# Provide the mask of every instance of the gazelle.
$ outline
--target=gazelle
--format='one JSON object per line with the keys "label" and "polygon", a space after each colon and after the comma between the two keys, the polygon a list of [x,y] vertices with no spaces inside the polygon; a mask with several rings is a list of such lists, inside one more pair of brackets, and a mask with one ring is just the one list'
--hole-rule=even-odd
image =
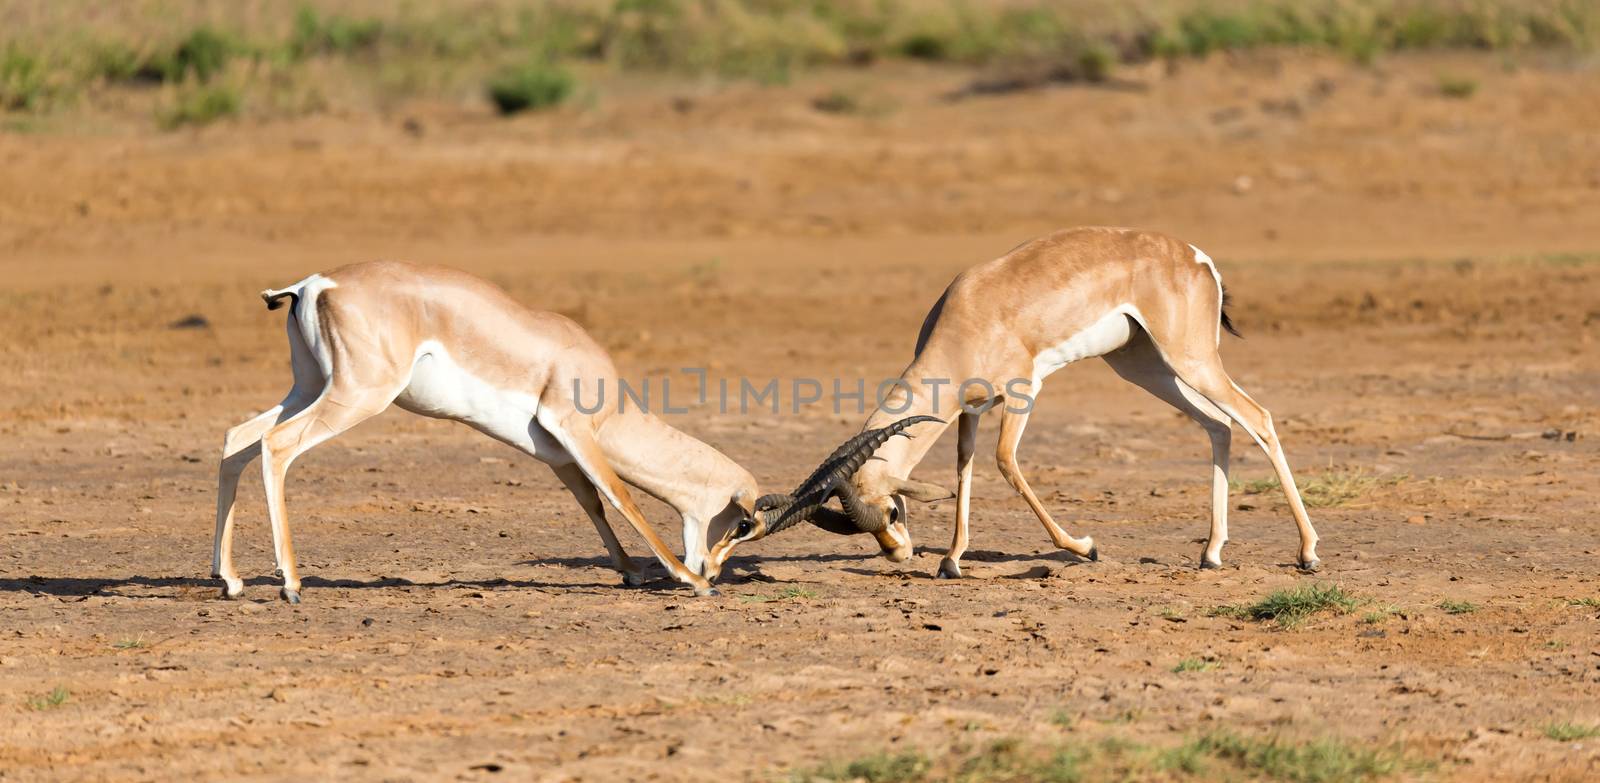
{"label": "gazelle", "polygon": [[[1056,546],[1090,560],[1099,559],[1093,539],[1071,536],[1056,523],[1023,478],[1016,453],[1034,403],[1046,376],[1073,362],[1099,356],[1119,375],[1190,416],[1207,431],[1213,449],[1211,533],[1199,559],[1201,568],[1218,568],[1227,534],[1228,467],[1232,424],[1237,422],[1266,453],[1287,496],[1299,533],[1298,564],[1309,571],[1317,566],[1316,537],[1268,412],[1228,378],[1218,352],[1223,329],[1236,333],[1225,310],[1226,296],[1214,262],[1196,247],[1159,234],[1119,228],[1078,228],[1058,232],[1025,243],[999,258],[971,268],[957,276],[924,319],[913,358],[897,385],[864,425],[868,431],[907,415],[931,416],[882,448],[876,460],[867,461],[839,492],[851,520],[861,531],[904,530],[906,496],[923,502],[956,497],[954,537],[936,575],[956,579],[968,540],[972,467],[979,414],[996,406],[1002,409],[997,460],[1001,473],[1037,516]],[[957,492],[906,479],[949,422],[958,416]],[[712,559],[725,558],[732,545],[767,535],[758,519],[747,536],[730,529],[712,549]]]}
{"label": "gazelle", "polygon": [[[270,310],[291,303],[287,326],[294,382],[282,403],[227,431],[220,468],[213,575],[225,581],[224,595],[236,598],[244,589],[232,559],[233,511],[240,474],[254,458],[261,457],[276,563],[283,576],[282,597],[298,604],[301,585],[284,505],[284,478],[293,461],[310,449],[394,405],[425,416],[457,420],[548,464],[590,517],[626,584],[643,581],[607,522],[602,501],[616,509],[641,536],[672,577],[703,595],[715,594],[707,579],[717,574],[706,559],[708,530],[751,526],[758,485],[750,473],[713,448],[677,430],[637,406],[603,404],[606,378],[614,390],[618,375],[610,357],[578,324],[558,314],[528,310],[490,283],[458,271],[393,262],[369,262],[315,274],[287,288],[261,293]],[[635,506],[624,481],[669,504],[682,516],[685,560],[680,563]],[[603,403],[592,413],[580,408],[579,393],[592,408],[597,397]]]}

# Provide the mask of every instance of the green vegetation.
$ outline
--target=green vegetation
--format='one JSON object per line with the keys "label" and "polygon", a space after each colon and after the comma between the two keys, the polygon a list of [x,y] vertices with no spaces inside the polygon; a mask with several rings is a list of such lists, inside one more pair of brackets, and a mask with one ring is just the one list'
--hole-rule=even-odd
{"label": "green vegetation", "polygon": [[1477,92],[1478,84],[1475,80],[1463,77],[1446,75],[1441,75],[1438,81],[1439,93],[1445,97],[1457,99],[1466,99],[1471,97]]}
{"label": "green vegetation", "polygon": [[1600,598],[1592,597],[1585,597],[1576,599],[1567,599],[1567,604],[1573,606],[1581,606],[1589,608],[1600,608]]}
{"label": "green vegetation", "polygon": [[116,649],[141,649],[149,646],[142,637],[120,640],[111,645]]}
{"label": "green vegetation", "polygon": [[1304,743],[1293,743],[1274,738],[1263,739],[1242,737],[1228,732],[1219,732],[1197,740],[1199,750],[1229,763],[1242,772],[1257,774],[1270,778],[1308,783],[1332,783],[1336,781],[1359,781],[1385,777],[1401,771],[1406,765],[1402,755],[1388,750],[1359,747],[1335,740],[1327,739]]}
{"label": "green vegetation", "polygon": [[41,64],[35,57],[13,45],[8,45],[0,54],[0,110],[21,110],[32,109],[39,105],[45,93],[45,86]]}
{"label": "green vegetation", "polygon": [[158,112],[158,122],[161,127],[169,130],[188,125],[202,126],[239,113],[242,100],[237,90],[224,86],[200,86],[181,92],[173,103]]}
{"label": "green vegetation", "polygon": [[789,587],[775,595],[749,595],[740,597],[742,602],[749,603],[764,603],[795,600],[799,599],[810,600],[815,599],[819,596],[815,592],[803,587]]}
{"label": "green vegetation", "polygon": [[[1331,471],[1298,477],[1297,484],[1306,507],[1321,508],[1344,506],[1369,494],[1379,488],[1396,485],[1406,480],[1409,476],[1401,475],[1380,477],[1369,474],[1360,469],[1345,471]],[[1230,488],[1248,495],[1260,494],[1279,490],[1282,486],[1276,478],[1267,478],[1252,480],[1230,480]]]}
{"label": "green vegetation", "polygon": [[1327,611],[1343,614],[1354,610],[1360,601],[1336,585],[1305,584],[1294,588],[1273,592],[1264,599],[1254,604],[1246,606],[1219,606],[1212,611],[1213,615],[1265,621],[1275,621],[1281,628],[1292,628],[1316,614]]}
{"label": "green vegetation", "polygon": [[909,751],[893,755],[880,754],[864,757],[852,761],[826,765],[796,776],[796,780],[852,781],[859,780],[869,783],[895,783],[924,780],[932,765],[928,758],[918,753]]}
{"label": "green vegetation", "polygon": [[[469,4],[428,1],[374,5],[324,0],[299,4],[234,3],[176,7],[158,17],[144,4],[113,4],[87,24],[69,3],[53,4],[0,32],[0,111],[38,111],[62,97],[149,84],[211,83],[226,73],[238,91],[273,90],[315,60],[317,79],[391,97],[452,95],[493,80],[488,99],[529,109],[556,104],[572,93],[571,77],[556,76],[578,66],[781,83],[807,67],[859,65],[899,58],[971,66],[1028,65],[1090,83],[1110,79],[1119,65],[1265,47],[1296,47],[1337,53],[1365,62],[1391,52],[1430,49],[1518,52],[1536,49],[1584,55],[1600,48],[1600,5],[1586,0],[1180,0],[1107,3],[1088,0],[1028,0],[1002,3],[967,0],[492,0]],[[1477,89],[1470,80],[1441,78],[1440,94],[1465,99]],[[519,62],[544,63],[541,68],[505,68]],[[276,102],[260,101],[258,111],[272,110]],[[512,77],[543,73],[530,83]]]}
{"label": "green vegetation", "polygon": [[1190,658],[1182,660],[1173,667],[1172,671],[1176,673],[1195,672],[1207,671],[1216,667],[1216,663],[1202,659],[1196,658]]}
{"label": "green vegetation", "polygon": [[1554,740],[1566,742],[1592,738],[1600,737],[1600,725],[1587,725],[1568,722],[1561,722],[1548,724],[1543,730],[1546,737]]}
{"label": "green vegetation", "polygon": [[1469,614],[1477,611],[1481,607],[1471,602],[1448,600],[1441,601],[1437,604],[1438,608],[1451,615]]}
{"label": "green vegetation", "polygon": [[1217,731],[1169,748],[1154,747],[1113,737],[1058,744],[1032,744],[1013,739],[1002,739],[977,748],[955,747],[943,756],[932,757],[913,751],[874,755],[799,771],[790,776],[793,781],[867,781],[871,783],[918,783],[949,780],[961,783],[1074,783],[1085,780],[1218,780],[1259,779],[1317,783],[1375,780],[1427,767],[1394,749],[1365,747],[1330,738],[1303,742],[1274,737],[1258,738]]}
{"label": "green vegetation", "polygon": [[64,686],[58,685],[49,694],[31,698],[27,702],[27,707],[34,711],[43,711],[53,709],[66,704],[70,696],[69,692]]}
{"label": "green vegetation", "polygon": [[375,19],[355,19],[340,15],[322,17],[312,5],[303,5],[296,13],[291,34],[286,44],[289,54],[297,59],[326,54],[346,55],[372,49],[378,42],[383,30],[382,21]]}
{"label": "green vegetation", "polygon": [[487,89],[489,97],[501,114],[508,115],[530,110],[540,110],[556,106],[565,101],[575,89],[575,80],[569,72],[557,66],[540,63],[529,63],[506,71],[489,82]]}

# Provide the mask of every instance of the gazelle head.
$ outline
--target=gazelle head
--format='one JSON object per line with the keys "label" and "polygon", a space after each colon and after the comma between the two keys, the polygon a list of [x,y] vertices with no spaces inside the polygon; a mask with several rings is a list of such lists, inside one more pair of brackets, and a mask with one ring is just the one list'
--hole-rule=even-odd
{"label": "gazelle head", "polygon": [[[835,534],[871,533],[876,539],[884,556],[895,563],[905,561],[914,554],[902,495],[927,502],[952,497],[950,492],[935,485],[903,479],[890,479],[881,492],[861,493],[854,482],[860,469],[880,446],[912,425],[938,419],[927,416],[912,416],[882,428],[862,432],[839,446],[793,493],[764,495],[756,500],[749,516],[732,525],[709,551],[708,571],[717,572],[737,544],[760,539],[806,521]],[[826,501],[838,496],[844,512],[825,507]]]}

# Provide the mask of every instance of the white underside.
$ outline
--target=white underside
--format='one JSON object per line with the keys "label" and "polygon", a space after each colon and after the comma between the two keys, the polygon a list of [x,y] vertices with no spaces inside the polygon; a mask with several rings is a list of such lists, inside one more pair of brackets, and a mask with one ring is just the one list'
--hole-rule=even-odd
{"label": "white underside", "polygon": [[1063,342],[1039,352],[1034,358],[1033,381],[1036,386],[1048,375],[1074,362],[1103,355],[1124,346],[1131,338],[1133,322],[1143,323],[1142,315],[1132,304],[1124,304],[1117,307],[1084,329],[1072,335]]}
{"label": "white underside", "polygon": [[539,402],[534,396],[523,392],[498,388],[460,366],[440,343],[429,339],[418,347],[409,383],[396,399],[395,404],[408,411],[431,417],[457,420],[531,455],[551,466],[562,466],[575,463],[573,457],[538,420]]}

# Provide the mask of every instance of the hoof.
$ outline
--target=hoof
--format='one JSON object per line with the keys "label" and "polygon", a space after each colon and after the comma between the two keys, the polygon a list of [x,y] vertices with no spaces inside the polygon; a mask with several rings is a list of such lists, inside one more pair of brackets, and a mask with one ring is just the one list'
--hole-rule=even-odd
{"label": "hoof", "polygon": [[219,597],[224,600],[237,600],[242,594],[242,584],[237,590],[231,585],[225,584],[220,592]]}
{"label": "hoof", "polygon": [[640,572],[622,572],[622,585],[629,587],[637,587],[643,585],[646,580],[644,574]]}
{"label": "hoof", "polygon": [[301,597],[298,591],[284,587],[281,592],[281,597],[290,604],[297,604],[301,603]]}
{"label": "hoof", "polygon": [[1199,569],[1204,570],[1216,570],[1221,568],[1221,564],[1219,562],[1215,562],[1202,558],[1199,565]]}
{"label": "hoof", "polygon": [[695,588],[695,594],[700,597],[717,597],[721,595],[720,591],[713,587],[709,587],[702,588]]}
{"label": "hoof", "polygon": [[943,579],[962,579],[962,574],[959,565],[954,561],[947,558],[941,560],[934,578]]}
{"label": "hoof", "polygon": [[1085,557],[1085,559],[1091,562],[1099,562],[1100,557],[1097,545],[1091,547],[1090,551]]}
{"label": "hoof", "polygon": [[1298,561],[1298,565],[1299,569],[1305,572],[1314,572],[1318,570],[1320,566],[1320,559],[1314,559],[1307,560],[1302,560]]}

